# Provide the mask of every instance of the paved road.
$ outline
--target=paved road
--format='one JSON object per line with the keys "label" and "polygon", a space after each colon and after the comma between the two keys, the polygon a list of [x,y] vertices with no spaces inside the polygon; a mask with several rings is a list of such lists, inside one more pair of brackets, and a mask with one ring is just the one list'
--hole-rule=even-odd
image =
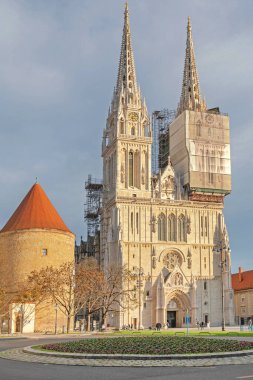
{"label": "paved road", "polygon": [[34,336],[36,337],[30,338],[8,338],[0,339],[0,351],[2,351],[13,348],[25,347],[26,346],[35,345],[45,343],[50,343],[62,341],[68,341],[78,340],[82,338],[80,336],[77,338],[69,337],[65,337],[63,338],[60,336],[56,338],[54,336],[48,337]]}
{"label": "paved road", "polygon": [[[54,365],[30,363],[6,360],[0,359],[0,380],[87,380],[95,380],[99,379],[106,380],[146,379],[150,380],[154,379],[159,380],[203,380],[216,380],[253,379],[253,365],[236,365],[213,367],[195,368],[191,367],[185,368],[180,367],[170,368],[133,368],[79,367],[60,365]],[[0,340],[0,350],[2,350],[36,344],[45,343],[48,341],[52,342],[60,339],[48,338],[39,339],[5,340]],[[73,338],[69,338],[68,340],[73,340]]]}

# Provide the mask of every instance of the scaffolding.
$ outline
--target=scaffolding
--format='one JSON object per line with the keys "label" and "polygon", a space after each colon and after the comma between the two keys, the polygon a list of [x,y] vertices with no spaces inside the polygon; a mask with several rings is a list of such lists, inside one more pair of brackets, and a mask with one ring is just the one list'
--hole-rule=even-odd
{"label": "scaffolding", "polygon": [[175,110],[164,109],[159,111],[154,111],[152,114],[152,129],[153,133],[152,152],[152,173],[157,174],[160,168],[162,168],[166,166],[168,162],[169,148],[169,126],[175,118],[176,112]]}
{"label": "scaffolding", "polygon": [[99,260],[100,244],[100,212],[101,208],[102,196],[103,185],[101,180],[95,179],[90,175],[88,175],[88,179],[85,183],[86,197],[84,216],[87,225],[87,242],[86,244],[87,256],[93,256]]}

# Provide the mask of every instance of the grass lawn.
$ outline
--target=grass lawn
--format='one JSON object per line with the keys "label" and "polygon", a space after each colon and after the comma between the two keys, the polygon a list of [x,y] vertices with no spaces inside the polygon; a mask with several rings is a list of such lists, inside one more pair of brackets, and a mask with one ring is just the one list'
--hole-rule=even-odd
{"label": "grass lawn", "polygon": [[245,342],[233,340],[217,339],[208,339],[204,337],[195,337],[191,336],[187,337],[181,336],[162,335],[156,336],[133,336],[129,337],[123,336],[112,338],[105,337],[101,339],[85,339],[77,341],[59,343],[47,344],[37,347],[46,350],[61,352],[107,354],[149,354],[156,355],[179,354],[188,354],[205,353],[222,352],[237,351],[253,349],[253,342]]}
{"label": "grass lawn", "polygon": [[[127,335],[128,336],[136,335],[140,336],[145,335],[151,336],[149,335],[162,335],[166,336],[171,335],[187,335],[187,333],[186,329],[183,329],[179,331],[177,330],[170,329],[168,330],[163,330],[159,331],[151,330],[126,330],[116,331],[110,334],[111,335],[116,336],[123,336]],[[223,337],[232,336],[249,337],[253,337],[253,332],[247,331],[216,331],[212,330],[210,331],[206,329],[201,331],[193,330],[189,329],[188,334],[188,335],[193,336],[225,336]]]}

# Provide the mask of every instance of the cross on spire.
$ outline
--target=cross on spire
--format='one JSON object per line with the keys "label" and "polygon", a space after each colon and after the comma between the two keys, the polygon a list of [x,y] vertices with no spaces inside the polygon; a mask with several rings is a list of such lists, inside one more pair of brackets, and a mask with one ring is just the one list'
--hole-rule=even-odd
{"label": "cross on spire", "polygon": [[195,60],[195,56],[192,35],[191,20],[188,16],[187,31],[186,50],[184,70],[181,97],[178,106],[177,112],[177,116],[185,110],[204,111],[206,110],[206,106],[205,102],[201,97],[200,93],[200,89],[198,75]]}

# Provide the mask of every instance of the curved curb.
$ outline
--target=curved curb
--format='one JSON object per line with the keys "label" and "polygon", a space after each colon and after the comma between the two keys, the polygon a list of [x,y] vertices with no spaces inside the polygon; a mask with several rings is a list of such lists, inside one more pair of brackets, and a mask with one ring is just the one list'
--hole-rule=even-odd
{"label": "curved curb", "polygon": [[32,346],[28,346],[23,348],[23,352],[29,354],[40,356],[55,357],[60,358],[83,359],[98,359],[129,360],[166,360],[186,360],[207,359],[224,358],[241,357],[245,357],[253,355],[253,350],[247,350],[230,352],[218,353],[192,354],[187,354],[155,355],[144,355],[126,354],[128,355],[120,354],[93,354],[83,353],[85,354],[77,353],[68,353],[54,352],[44,351],[32,348]]}
{"label": "curved curb", "polygon": [[0,352],[0,358],[2,359],[21,362],[54,365],[74,366],[97,367],[121,367],[141,368],[156,367],[212,367],[228,365],[253,365],[253,355],[235,356],[215,358],[216,357],[209,357],[208,359],[202,358],[192,359],[194,358],[189,357],[185,360],[167,359],[169,360],[141,360],[141,358],[132,358],[132,360],[102,359],[81,358],[81,359],[70,357],[58,357],[50,355],[45,355],[35,354],[31,352],[29,353],[25,353],[22,348],[18,348]]}
{"label": "curved curb", "polygon": [[3,337],[0,337],[0,341],[2,342],[3,341],[18,340],[25,340],[29,338],[23,337],[5,337],[7,338]]}

